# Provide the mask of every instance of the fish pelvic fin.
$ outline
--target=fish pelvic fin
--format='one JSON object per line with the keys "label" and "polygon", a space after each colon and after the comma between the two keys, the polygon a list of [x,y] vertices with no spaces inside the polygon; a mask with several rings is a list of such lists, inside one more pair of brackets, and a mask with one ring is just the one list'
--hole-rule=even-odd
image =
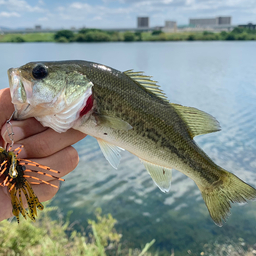
{"label": "fish pelvic fin", "polygon": [[117,169],[121,159],[121,155],[120,152],[125,149],[123,149],[110,143],[98,138],[97,140],[99,145],[101,149],[103,154],[107,160],[113,168]]}
{"label": "fish pelvic fin", "polygon": [[144,160],[140,159],[141,161],[144,165],[146,169],[155,183],[159,188],[162,192],[166,193],[170,191],[171,186],[172,174],[172,169],[171,169],[153,164]]}
{"label": "fish pelvic fin", "polygon": [[215,182],[209,187],[205,188],[201,188],[198,186],[201,191],[203,198],[208,209],[209,213],[215,224],[221,227],[224,220],[224,223],[230,214],[231,203],[244,203],[250,200],[256,199],[256,189],[244,182],[233,174],[226,171],[222,169],[224,175],[219,180]]}

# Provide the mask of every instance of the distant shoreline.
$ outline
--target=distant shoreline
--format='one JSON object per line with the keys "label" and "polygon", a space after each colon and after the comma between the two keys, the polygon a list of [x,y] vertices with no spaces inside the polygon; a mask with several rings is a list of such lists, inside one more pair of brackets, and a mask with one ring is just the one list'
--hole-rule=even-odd
{"label": "distant shoreline", "polygon": [[247,41],[252,40],[256,40],[256,30],[252,30],[236,27],[233,31],[229,32],[224,31],[216,33],[211,32],[207,31],[201,32],[181,32],[165,33],[159,30],[151,32],[133,32],[129,31],[125,32],[109,31],[104,31],[97,29],[83,29],[76,33],[75,33],[70,30],[61,30],[56,33],[26,33],[4,34],[0,35],[0,43],[15,42],[13,43],[34,42],[57,42],[61,43],[84,42],[137,42],[141,41],[148,42],[171,41],[224,41],[245,40]]}

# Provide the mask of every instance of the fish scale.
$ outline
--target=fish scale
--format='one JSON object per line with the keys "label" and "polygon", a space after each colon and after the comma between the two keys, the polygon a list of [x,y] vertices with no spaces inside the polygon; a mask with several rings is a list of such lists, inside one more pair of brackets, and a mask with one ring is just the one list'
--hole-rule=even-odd
{"label": "fish scale", "polygon": [[[96,138],[105,157],[113,167],[117,169],[121,156],[120,151],[124,149],[139,157],[148,172],[158,187],[164,192],[168,192],[170,188],[172,175],[172,168],[182,172],[194,181],[200,190],[211,217],[217,225],[221,226],[229,214],[231,203],[236,202],[245,202],[256,198],[256,190],[231,173],[218,166],[198,147],[193,138],[198,135],[219,131],[220,127],[216,119],[210,115],[197,109],[167,102],[167,98],[155,81],[141,72],[130,70],[122,72],[104,65],[91,62],[77,61],[43,62],[32,62],[18,68],[8,70],[11,94],[15,109],[15,118],[20,119],[34,117],[45,126],[53,128],[56,132],[64,132],[71,127]],[[44,71],[38,74],[37,70]]]}
{"label": "fish scale", "polygon": [[[191,143],[192,148],[196,146],[191,139],[185,125],[176,113],[172,106],[164,101],[152,103],[152,98],[156,98],[159,100],[154,94],[150,97],[147,93],[135,84],[131,83],[130,79],[121,79],[124,74],[119,73],[121,83],[116,79],[110,83],[110,79],[101,80],[101,86],[97,86],[93,87],[93,91],[96,96],[97,106],[100,112],[104,114],[109,111],[116,114],[116,116],[129,123],[134,129],[127,132],[121,132],[125,135],[131,134],[125,138],[119,133],[116,137],[119,137],[122,142],[134,144],[132,140],[137,140],[141,137],[145,137],[145,141],[153,143],[149,146],[150,150],[148,153],[157,153],[158,151],[153,149],[153,147],[157,147],[159,142],[163,142],[159,146],[161,148],[165,151],[164,156],[158,155],[158,163],[160,158],[170,162],[168,167],[178,168],[178,166],[172,166],[172,160],[169,155],[174,154],[191,165],[196,165],[192,163],[192,159],[187,159],[184,154],[178,154],[182,151],[187,152],[192,152],[188,149],[183,149],[186,144]],[[108,104],[108,99],[111,98],[111,102],[115,102],[116,97],[124,99],[121,103]],[[129,91],[134,91],[138,92],[132,97],[125,98],[125,95],[129,95]],[[114,83],[118,84],[121,90],[113,92],[113,88],[116,88]],[[145,150],[145,144],[143,141],[137,144],[142,145],[141,150]],[[88,76],[90,80],[94,81],[93,75],[89,73]],[[186,137],[189,140],[188,143],[183,141]],[[158,118],[157,113],[163,113]],[[202,174],[203,176],[202,168],[198,168]],[[129,116],[125,111],[130,110]],[[216,181],[216,175],[212,174],[212,175]],[[122,95],[117,95],[118,91]],[[174,123],[169,121],[174,119]],[[147,136],[142,136],[147,132]],[[99,83],[97,80],[95,84]],[[177,131],[177,134],[173,134]]]}

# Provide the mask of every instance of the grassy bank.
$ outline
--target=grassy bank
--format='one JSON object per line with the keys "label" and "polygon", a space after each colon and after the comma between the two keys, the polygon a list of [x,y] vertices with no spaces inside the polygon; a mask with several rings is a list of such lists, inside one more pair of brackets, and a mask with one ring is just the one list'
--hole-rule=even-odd
{"label": "grassy bank", "polygon": [[[242,238],[235,242],[227,240],[213,241],[206,244],[200,249],[199,247],[196,252],[188,249],[185,254],[173,251],[167,252],[157,251],[157,248],[151,248],[155,241],[153,240],[140,248],[130,248],[126,247],[127,241],[122,241],[122,236],[114,229],[116,221],[110,214],[103,216],[100,209],[96,210],[94,220],[88,220],[88,226],[84,228],[85,232],[78,232],[74,229],[77,223],[70,223],[67,216],[66,221],[56,207],[48,207],[46,204],[46,208],[41,212],[35,222],[22,219],[20,224],[17,224],[15,220],[11,222],[5,221],[0,222],[0,255],[16,256],[20,255],[39,256],[65,256],[63,255],[76,256],[80,255],[89,256],[143,256],[157,256],[164,255],[173,256],[188,255],[192,256],[205,255],[212,256],[216,255],[220,256],[224,255],[235,256],[239,255],[244,256],[252,256],[256,254],[256,245],[252,246],[247,245]],[[58,221],[52,219],[49,215],[53,215]]]}
{"label": "grassy bank", "polygon": [[29,33],[25,34],[8,34],[0,35],[0,42],[54,42],[54,33]]}
{"label": "grassy bank", "polygon": [[76,33],[72,31],[68,30],[62,30],[56,33],[39,33],[17,34],[6,34],[0,35],[0,42],[60,42],[64,43],[73,42],[117,42],[122,41],[126,42],[141,41],[201,41],[234,40],[256,40],[256,30],[251,30],[237,27],[233,31],[229,32],[224,31],[219,33],[215,33],[206,31],[202,32],[187,32],[165,33],[160,31],[146,32],[130,32],[132,31],[125,32],[105,31],[97,29],[83,29]]}
{"label": "grassy bank", "polygon": [[[22,219],[21,223],[17,224],[15,220],[11,222],[7,221],[2,221],[0,224],[0,255],[16,256],[20,255],[39,256],[65,256],[63,255],[76,256],[80,255],[89,256],[123,255],[138,256],[149,256],[158,255],[149,253],[148,250],[154,242],[154,240],[144,246],[144,248],[135,249],[129,248],[125,248],[120,241],[122,235],[117,233],[114,228],[116,221],[110,214],[106,216],[102,216],[100,208],[95,213],[95,220],[88,220],[88,227],[86,228],[86,232],[81,233],[76,231],[73,227],[76,223],[70,223],[68,219],[64,220],[60,215],[58,217],[58,209],[54,207],[46,207],[39,215],[35,222]],[[55,213],[60,221],[51,220],[50,213]]]}

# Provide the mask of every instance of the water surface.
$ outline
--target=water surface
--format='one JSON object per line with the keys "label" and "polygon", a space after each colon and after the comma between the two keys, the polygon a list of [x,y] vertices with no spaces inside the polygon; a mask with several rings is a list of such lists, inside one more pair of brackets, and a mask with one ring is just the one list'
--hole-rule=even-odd
{"label": "water surface", "polygon": [[[171,102],[192,106],[211,114],[220,122],[222,128],[220,132],[196,137],[196,141],[200,146],[215,162],[252,185],[256,187],[256,110],[256,59],[253,54],[256,47],[256,42],[141,42],[137,43],[115,43],[69,44],[41,43],[11,44],[0,44],[0,89],[9,86],[6,72],[9,67],[16,67],[31,61],[43,61],[77,59],[92,61],[107,65],[122,71],[133,69],[137,71],[143,71],[158,81]],[[242,236],[248,243],[252,244],[256,242],[256,203],[252,202],[242,206],[236,206],[232,208],[232,214],[227,223],[221,228],[217,227],[210,218],[199,191],[193,181],[176,170],[173,175],[171,193],[164,194],[156,187],[138,159],[128,152],[124,152],[118,171],[114,169],[107,163],[100,151],[96,140],[88,137],[75,145],[80,155],[80,163],[76,170],[65,177],[66,181],[52,202],[53,206],[58,204],[64,213],[73,210],[71,219],[78,221],[77,227],[86,226],[86,218],[91,217],[96,207],[102,207],[104,213],[111,213],[118,221],[117,230],[123,233],[123,239],[129,246],[139,246],[155,238],[156,242],[153,248],[162,252],[170,252],[173,248],[176,255],[186,255],[187,250],[197,253],[203,250],[204,244],[218,240],[223,242],[226,238],[236,240]]]}

